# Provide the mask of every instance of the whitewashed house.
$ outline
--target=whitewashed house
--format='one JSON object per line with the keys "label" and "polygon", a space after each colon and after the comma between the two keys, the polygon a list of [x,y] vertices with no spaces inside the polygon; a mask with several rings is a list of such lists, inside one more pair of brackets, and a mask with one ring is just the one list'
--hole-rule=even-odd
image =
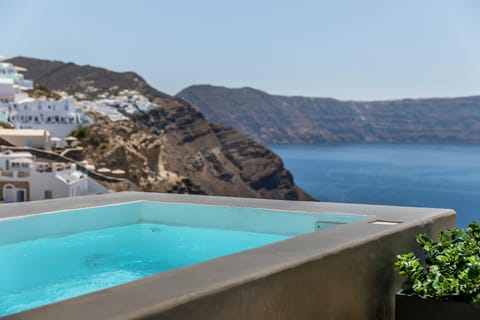
{"label": "whitewashed house", "polygon": [[36,99],[28,98],[9,104],[8,111],[7,121],[19,129],[45,129],[49,131],[51,135],[63,139],[70,135],[75,130],[80,126],[91,123],[86,117],[81,109],[76,109],[75,102],[72,98],[64,98],[59,100],[47,99]]}
{"label": "whitewashed house", "polygon": [[1,100],[0,102],[6,103],[13,102],[15,98],[16,91],[14,88],[14,83],[12,79],[0,78],[0,94]]}
{"label": "whitewashed house", "polygon": [[5,62],[0,62],[0,78],[5,79],[11,79],[14,83],[21,90],[29,90],[33,89],[33,81],[24,79],[24,75],[19,72],[24,72],[27,70],[21,67],[15,66],[13,64]]}
{"label": "whitewashed house", "polygon": [[82,109],[76,107],[74,99],[69,97],[58,100],[46,98],[35,99],[28,96],[26,91],[33,89],[33,82],[30,80],[25,80],[20,71],[27,70],[5,62],[0,62],[0,121],[8,122],[18,129],[40,129],[47,130],[51,136],[60,138],[59,146],[64,146],[67,144],[64,139],[81,126],[90,124],[93,121],[84,113]]}
{"label": "whitewashed house", "polygon": [[4,140],[16,146],[21,147],[29,147],[42,149],[46,150],[50,150],[53,143],[52,138],[50,134],[47,130],[37,129],[4,129],[0,128],[0,137]]}
{"label": "whitewashed house", "polygon": [[5,151],[0,153],[0,180],[1,200],[5,202],[16,202],[79,196],[89,194],[89,184],[87,175],[77,169],[75,164],[71,163],[41,162],[35,160],[32,154],[25,152],[19,152]]}

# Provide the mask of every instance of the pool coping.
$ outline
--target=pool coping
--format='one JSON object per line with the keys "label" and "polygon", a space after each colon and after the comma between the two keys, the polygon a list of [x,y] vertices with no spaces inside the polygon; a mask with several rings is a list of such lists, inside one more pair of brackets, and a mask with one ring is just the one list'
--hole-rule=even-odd
{"label": "pool coping", "polygon": [[[354,248],[363,243],[380,239],[388,235],[420,225],[427,225],[438,219],[444,219],[448,225],[456,223],[454,210],[446,209],[404,207],[318,202],[253,199],[228,197],[129,192],[109,194],[0,205],[0,219],[18,217],[40,213],[138,201],[145,201],[261,208],[277,210],[322,213],[336,213],[359,214],[373,216],[370,220],[351,223],[312,233],[301,235],[291,239],[231,255],[218,258],[187,267],[157,274],[129,283],[4,317],[1,319],[86,319],[142,319],[193,301],[266,276],[278,273],[349,248]],[[373,220],[390,222],[402,222],[398,224],[372,224]]]}

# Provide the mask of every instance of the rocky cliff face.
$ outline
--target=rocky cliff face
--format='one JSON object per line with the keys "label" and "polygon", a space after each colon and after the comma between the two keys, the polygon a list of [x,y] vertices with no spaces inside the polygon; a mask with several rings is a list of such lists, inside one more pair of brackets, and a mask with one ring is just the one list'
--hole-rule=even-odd
{"label": "rocky cliff face", "polygon": [[267,143],[308,143],[333,142],[480,142],[480,96],[457,98],[408,99],[401,100],[364,102],[356,101],[343,101],[327,98],[292,97],[273,95],[250,88],[233,89],[204,85],[199,85],[184,89],[176,95],[186,100],[203,113],[210,120],[227,125]]}
{"label": "rocky cliff face", "polygon": [[88,127],[84,141],[83,158],[94,163],[99,167],[104,166],[125,170],[127,177],[146,191],[191,193],[217,195],[255,197],[298,200],[307,200],[312,199],[294,184],[292,176],[284,167],[279,157],[252,139],[228,127],[220,126],[204,119],[203,115],[185,102],[160,92],[151,87],[140,77],[134,73],[117,73],[89,66],[79,66],[72,64],[25,58],[10,59],[13,64],[28,68],[26,78],[32,78],[35,82],[56,90],[64,90],[72,94],[80,92],[102,92],[113,87],[120,89],[134,89],[147,96],[159,106],[155,109],[127,116],[131,119],[114,122],[105,117],[97,115],[97,123]]}

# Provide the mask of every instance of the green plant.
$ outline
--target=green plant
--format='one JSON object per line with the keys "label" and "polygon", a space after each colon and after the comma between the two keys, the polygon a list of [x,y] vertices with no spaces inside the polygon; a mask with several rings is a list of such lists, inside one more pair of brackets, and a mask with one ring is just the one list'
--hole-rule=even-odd
{"label": "green plant", "polygon": [[14,127],[13,125],[9,123],[4,121],[0,121],[0,128],[13,129]]}
{"label": "green plant", "polygon": [[71,133],[71,137],[72,136],[80,140],[85,139],[87,136],[87,127],[83,126],[84,125],[79,125],[76,130]]}
{"label": "green plant", "polygon": [[414,294],[425,298],[440,300],[464,301],[472,304],[476,307],[480,307],[480,226],[475,220],[464,230],[453,228],[438,234],[438,241],[434,241],[425,234],[417,235],[417,243],[423,248],[425,255],[424,265],[413,253],[398,255],[395,264],[395,269],[399,271],[399,274],[407,277],[402,287],[407,293]]}
{"label": "green plant", "polygon": [[33,90],[29,91],[29,96],[33,98],[39,98],[44,97],[51,98],[57,100],[61,99],[61,96],[56,92],[50,90],[46,87],[41,85],[36,84]]}

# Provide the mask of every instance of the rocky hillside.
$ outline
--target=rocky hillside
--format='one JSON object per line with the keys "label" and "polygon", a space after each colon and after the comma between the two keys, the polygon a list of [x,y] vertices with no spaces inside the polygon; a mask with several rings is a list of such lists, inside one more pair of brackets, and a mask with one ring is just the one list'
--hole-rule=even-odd
{"label": "rocky hillside", "polygon": [[150,86],[139,76],[133,72],[119,73],[90,66],[79,66],[75,64],[25,58],[10,59],[13,64],[29,69],[25,76],[50,89],[67,91],[71,94],[88,93],[102,94],[107,91],[127,89],[135,90],[143,94],[157,104],[159,108],[127,115],[129,120],[115,121],[97,115],[97,123],[87,128],[83,140],[83,158],[100,166],[123,169],[127,177],[146,191],[191,193],[217,195],[309,200],[309,196],[296,186],[291,175],[284,167],[279,157],[252,139],[228,127],[220,126],[206,120],[202,114],[183,101],[160,92]]}
{"label": "rocky hillside", "polygon": [[105,92],[117,91],[125,89],[130,90],[135,90],[154,100],[161,102],[166,106],[172,105],[178,105],[177,101],[170,96],[151,87],[144,79],[134,72],[114,72],[106,69],[88,65],[80,66],[73,63],[66,63],[59,61],[44,60],[24,57],[17,57],[12,59],[7,60],[15,65],[27,68],[27,70],[24,74],[26,79],[33,79],[36,84],[39,84],[51,90],[65,91],[70,94],[83,93],[89,95],[93,98],[100,93]]}
{"label": "rocky hillside", "polygon": [[227,125],[267,143],[308,143],[331,142],[480,142],[480,96],[457,98],[408,99],[400,100],[362,102],[360,101],[343,101],[327,98],[293,97],[274,95],[250,88],[232,89],[206,85],[200,85],[187,88],[177,94],[199,110],[210,120]]}

